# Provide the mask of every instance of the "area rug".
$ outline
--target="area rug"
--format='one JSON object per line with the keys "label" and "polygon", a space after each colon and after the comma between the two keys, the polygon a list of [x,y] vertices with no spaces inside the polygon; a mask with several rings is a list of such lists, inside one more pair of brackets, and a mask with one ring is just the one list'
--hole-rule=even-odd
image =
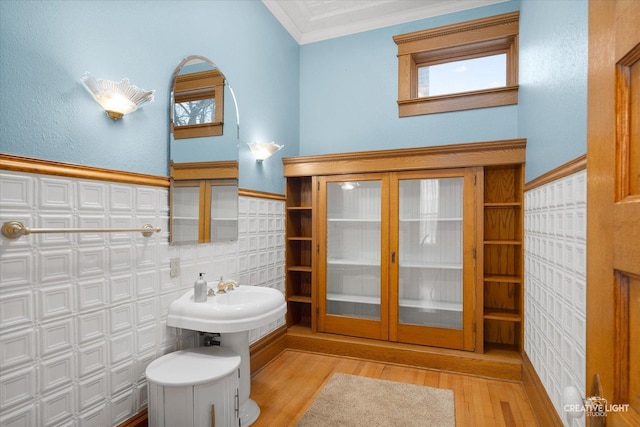
{"label": "area rug", "polygon": [[348,427],[397,426],[408,427],[412,426],[421,427],[455,427],[454,395],[452,390],[441,389],[344,374],[334,373],[297,425],[299,427],[329,427],[333,426]]}

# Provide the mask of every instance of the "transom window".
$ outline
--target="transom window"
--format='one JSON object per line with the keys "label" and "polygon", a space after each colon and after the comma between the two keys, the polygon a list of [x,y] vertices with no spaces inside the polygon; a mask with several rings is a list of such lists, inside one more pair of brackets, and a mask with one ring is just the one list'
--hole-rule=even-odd
{"label": "transom window", "polygon": [[418,64],[418,98],[473,91],[502,87],[506,87],[506,54],[500,54],[443,63],[427,65]]}
{"label": "transom window", "polygon": [[517,80],[517,45],[519,12],[515,12],[492,17],[396,36],[394,40],[398,46],[398,104],[400,117],[514,104],[517,104],[518,87]]}

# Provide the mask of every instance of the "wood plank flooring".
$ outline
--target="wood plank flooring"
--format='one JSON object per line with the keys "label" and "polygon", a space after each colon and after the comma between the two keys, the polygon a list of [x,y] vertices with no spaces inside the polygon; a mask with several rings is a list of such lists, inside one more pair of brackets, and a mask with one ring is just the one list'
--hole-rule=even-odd
{"label": "wood plank flooring", "polygon": [[278,427],[295,426],[332,374],[337,372],[453,390],[455,397],[455,409],[456,425],[462,427],[503,427],[522,426],[529,427],[537,425],[532,410],[521,383],[487,379],[472,376],[412,367],[300,351],[287,349],[252,377],[251,397],[257,402],[261,409],[261,414],[253,427]]}

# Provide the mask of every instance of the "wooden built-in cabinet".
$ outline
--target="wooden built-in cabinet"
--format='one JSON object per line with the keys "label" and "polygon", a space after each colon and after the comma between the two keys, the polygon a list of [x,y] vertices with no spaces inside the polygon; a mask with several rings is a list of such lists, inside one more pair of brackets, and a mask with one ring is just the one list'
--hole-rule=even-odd
{"label": "wooden built-in cabinet", "polygon": [[288,303],[287,325],[308,327],[310,331],[479,352],[489,351],[497,347],[520,351],[522,347],[523,295],[522,237],[523,219],[522,198],[525,139],[448,146],[289,158],[283,160],[286,183],[286,295]]}

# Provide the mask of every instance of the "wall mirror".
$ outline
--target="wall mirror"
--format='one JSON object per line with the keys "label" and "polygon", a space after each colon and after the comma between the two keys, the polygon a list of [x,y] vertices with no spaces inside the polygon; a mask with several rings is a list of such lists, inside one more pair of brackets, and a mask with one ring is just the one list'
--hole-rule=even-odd
{"label": "wall mirror", "polygon": [[211,60],[202,56],[193,55],[182,60],[173,73],[171,83],[169,152],[170,186],[170,244],[191,244],[220,242],[238,240],[238,153],[239,117],[235,96],[224,74]]}

